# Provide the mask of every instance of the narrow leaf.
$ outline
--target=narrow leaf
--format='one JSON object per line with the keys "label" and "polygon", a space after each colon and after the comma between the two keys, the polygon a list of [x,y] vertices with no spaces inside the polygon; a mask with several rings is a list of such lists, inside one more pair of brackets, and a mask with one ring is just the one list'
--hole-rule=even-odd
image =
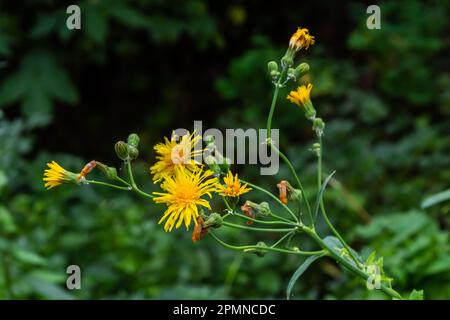
{"label": "narrow leaf", "polygon": [[423,209],[426,208],[430,207],[441,202],[448,200],[450,200],[450,189],[446,189],[448,190],[443,191],[428,197],[422,202],[421,206]]}
{"label": "narrow leaf", "polygon": [[289,281],[286,291],[286,296],[289,301],[291,294],[293,287],[296,282],[312,263],[318,259],[326,255],[325,253],[321,254],[308,257],[299,267],[294,273]]}

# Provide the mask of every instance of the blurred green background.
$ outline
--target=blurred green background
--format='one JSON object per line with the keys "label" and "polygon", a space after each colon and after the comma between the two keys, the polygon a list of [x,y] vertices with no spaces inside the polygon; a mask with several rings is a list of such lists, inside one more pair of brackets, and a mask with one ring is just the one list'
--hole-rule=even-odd
{"label": "blurred green background", "polygon": [[[427,299],[450,299],[449,201],[444,201],[421,210],[421,203],[426,197],[450,188],[450,6],[449,1],[380,1],[382,30],[367,30],[366,25],[368,2],[294,1],[109,0],[65,1],[49,0],[0,1],[0,298],[79,299],[128,298],[194,299],[227,298],[284,298],[289,278],[302,261],[299,257],[268,254],[264,258],[227,251],[207,237],[195,245],[183,229],[167,234],[156,223],[164,208],[133,194],[90,186],[62,186],[49,192],[43,189],[42,176],[46,161],[55,160],[74,172],[92,158],[122,168],[113,151],[114,142],[136,131],[141,137],[141,156],[134,171],[144,191],[155,190],[147,169],[154,160],[152,146],[177,127],[191,128],[194,120],[203,120],[205,128],[264,128],[273,89],[266,71],[266,62],[281,57],[296,26],[308,27],[318,43],[300,57],[311,65],[309,80],[315,84],[312,96],[319,113],[326,121],[324,172],[338,171],[325,197],[329,215],[351,244],[364,254],[374,250],[384,258],[386,272],[395,279],[394,286],[401,293],[423,288]],[[323,259],[313,265],[294,287],[294,299],[347,299],[386,298],[377,290],[371,292],[331,260]],[[315,187],[315,160],[309,149],[314,137],[301,112],[281,98],[273,125],[281,130],[281,144],[299,170],[311,195]],[[275,192],[277,182],[289,175],[284,166],[276,177],[260,177],[256,166],[238,167],[233,170]],[[274,235],[255,235],[240,231],[218,230],[219,235],[235,245],[275,240]],[[66,6],[78,3],[82,13],[82,31],[70,31],[65,26]],[[82,271],[82,290],[65,290],[67,265],[78,264]],[[294,239],[303,249],[314,249],[314,245],[302,237]],[[259,193],[251,192],[245,199],[264,200]],[[319,224],[319,232],[324,236],[328,230]]]}

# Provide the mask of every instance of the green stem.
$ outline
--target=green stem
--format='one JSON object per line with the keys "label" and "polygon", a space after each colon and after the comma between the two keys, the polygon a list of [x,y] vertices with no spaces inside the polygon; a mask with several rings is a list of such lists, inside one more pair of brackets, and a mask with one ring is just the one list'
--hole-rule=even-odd
{"label": "green stem", "polygon": [[273,248],[280,244],[287,238],[293,234],[294,234],[294,231],[290,232],[287,233],[283,236],[276,242],[271,246]]}
{"label": "green stem", "polygon": [[[242,182],[247,184],[253,188],[262,192],[266,194],[276,201],[278,203],[294,218],[296,222],[299,222],[298,218],[296,216],[288,206],[281,202],[281,200],[270,192],[258,186],[244,180],[240,179]],[[292,222],[292,221],[272,213],[271,215],[274,217],[287,222]]]}
{"label": "green stem", "polygon": [[278,81],[275,85],[275,90],[273,96],[269,113],[267,120],[267,127],[266,125],[267,133],[267,139],[270,144],[271,138],[271,129],[272,121],[279,91],[279,90],[281,86],[281,80],[284,74],[284,70],[283,70],[279,77]]}
{"label": "green stem", "polygon": [[278,224],[292,226],[299,226],[298,224],[290,223],[292,222],[276,221],[268,221],[255,219],[239,213],[235,212],[234,212],[230,215],[232,216],[236,216],[253,222],[263,224],[271,225]]}
{"label": "green stem", "polygon": [[237,246],[231,245],[218,238],[213,232],[209,232],[210,235],[219,243],[225,247],[234,250],[242,251],[245,250],[253,249],[270,251],[289,254],[302,255],[315,255],[319,253],[323,253],[323,251],[315,251],[307,252],[309,251],[291,250],[278,248],[268,247],[263,247],[255,245]]}
{"label": "green stem", "polygon": [[242,229],[251,231],[264,232],[288,232],[293,231],[298,229],[296,228],[264,228],[250,227],[236,224],[224,221],[221,223],[225,226],[226,226],[238,229]]}
{"label": "green stem", "polygon": [[[320,206],[320,210],[325,221],[328,226],[336,237],[340,240],[344,247],[348,252],[353,261],[355,262],[357,266],[361,266],[361,263],[356,257],[350,247],[345,241],[338,231],[335,228],[329,219],[327,214],[323,203],[323,199],[321,199]],[[319,134],[319,141],[320,147],[318,155],[318,192],[320,192],[322,176],[322,138]]]}
{"label": "green stem", "polygon": [[[346,259],[338,254],[320,238],[314,230],[305,226],[304,225],[303,230],[321,247],[327,251],[327,255],[329,255],[346,268],[352,272],[365,280],[369,279],[369,275],[351,263]],[[393,289],[388,287],[381,283],[380,289],[385,293],[391,297],[398,299],[402,299],[402,296],[398,292]]]}
{"label": "green stem", "polygon": [[105,186],[117,189],[129,191],[130,189],[128,187],[124,187],[108,183],[94,180],[86,180],[86,183],[89,184],[93,184]]}
{"label": "green stem", "polygon": [[311,224],[313,226],[314,222],[311,209],[309,203],[308,199],[302,184],[295,170],[295,169],[290,161],[287,157],[287,156],[282,153],[276,146],[272,145],[272,146],[277,152],[282,159],[288,166],[290,170],[294,176],[301,192],[302,193],[302,197],[305,203],[306,203],[307,211],[308,212]]}
{"label": "green stem", "polygon": [[134,179],[131,166],[131,162],[129,161],[125,161],[125,163],[127,167],[128,174],[130,181],[131,186],[133,191],[143,196],[144,197],[152,199],[154,196],[143,191],[139,189],[134,180]]}

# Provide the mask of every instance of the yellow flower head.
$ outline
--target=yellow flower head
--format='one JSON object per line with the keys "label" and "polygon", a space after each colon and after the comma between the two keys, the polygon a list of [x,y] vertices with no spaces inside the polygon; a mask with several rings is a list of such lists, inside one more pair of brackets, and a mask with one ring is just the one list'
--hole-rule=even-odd
{"label": "yellow flower head", "polygon": [[174,176],[176,167],[185,168],[193,172],[197,163],[193,160],[197,155],[201,154],[202,150],[193,150],[195,146],[201,138],[200,135],[194,136],[195,132],[191,135],[186,135],[182,137],[178,143],[176,138],[174,135],[170,140],[165,137],[165,142],[154,145],[154,149],[158,155],[156,157],[157,161],[150,169],[154,183],[161,181],[164,176]]}
{"label": "yellow flower head", "polygon": [[291,36],[289,44],[289,47],[297,52],[298,51],[303,48],[308,49],[311,44],[312,46],[315,42],[314,36],[309,35],[309,30],[305,28],[298,28],[296,32]]}
{"label": "yellow flower head", "polygon": [[64,183],[71,183],[69,182],[77,183],[77,174],[71,172],[66,170],[60,166],[57,162],[53,161],[51,163],[47,163],[48,168],[44,171],[44,175],[43,180],[45,184],[44,185],[45,189],[50,189]]}
{"label": "yellow flower head", "polygon": [[163,175],[164,181],[160,186],[166,193],[154,192],[156,196],[153,200],[157,203],[165,203],[168,207],[163,216],[159,221],[159,224],[166,220],[164,227],[164,231],[172,231],[173,227],[179,228],[184,221],[187,230],[193,220],[196,226],[199,215],[197,206],[202,206],[211,209],[208,201],[201,196],[208,195],[211,199],[211,193],[216,190],[217,178],[212,178],[213,172],[209,170],[203,171],[200,167],[196,167],[192,172],[180,167],[175,167],[173,176]]}
{"label": "yellow flower head", "polygon": [[241,185],[241,183],[239,179],[237,173],[233,178],[233,175],[230,170],[227,175],[224,179],[225,185],[218,185],[217,190],[218,193],[223,196],[233,197],[237,197],[252,190],[252,189],[247,187],[247,184]]}
{"label": "yellow flower head", "polygon": [[287,97],[288,100],[293,103],[304,107],[306,106],[306,104],[310,103],[310,93],[313,86],[311,83],[306,86],[303,85],[298,87],[296,91],[291,91]]}

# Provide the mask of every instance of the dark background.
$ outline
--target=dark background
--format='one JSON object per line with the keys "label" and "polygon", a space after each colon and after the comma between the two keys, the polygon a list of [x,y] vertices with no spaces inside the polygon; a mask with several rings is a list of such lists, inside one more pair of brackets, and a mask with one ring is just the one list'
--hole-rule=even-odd
{"label": "dark background", "polygon": [[[308,27],[317,44],[301,54],[300,60],[310,63],[311,73],[304,78],[314,84],[312,98],[320,116],[326,121],[324,172],[337,170],[336,179],[325,196],[330,216],[352,245],[364,254],[376,250],[384,259],[386,272],[395,279],[394,287],[402,293],[424,288],[426,298],[450,298],[449,204],[445,201],[421,210],[423,199],[450,187],[450,148],[449,1],[379,1],[381,9],[381,30],[366,29],[366,2],[332,1],[159,1],[78,1],[0,1],[0,298],[284,298],[287,282],[302,260],[273,254],[260,258],[228,251],[207,238],[195,245],[183,229],[166,235],[156,223],[164,208],[132,195],[102,188],[65,186],[48,192],[42,188],[42,173],[47,161],[56,160],[70,170],[76,171],[92,158],[122,168],[113,151],[114,142],[136,131],[141,137],[140,157],[135,171],[144,190],[155,190],[147,169],[154,162],[152,146],[177,127],[191,128],[194,120],[203,120],[204,128],[264,128],[273,90],[265,68],[268,61],[280,59],[296,26]],[[384,298],[380,292],[371,292],[330,260],[322,260],[309,269],[294,288],[294,297],[307,299]],[[315,160],[309,149],[314,135],[296,107],[280,99],[273,126],[281,130],[281,143],[312,192],[315,185]],[[232,169],[275,192],[275,184],[288,174],[284,166],[277,177],[260,177],[255,165]],[[82,290],[75,292],[65,290],[65,267],[77,263],[83,270]],[[243,244],[274,240],[269,236],[224,230],[220,234],[232,243]],[[65,27],[68,4],[79,4],[82,12],[82,30],[72,32]],[[296,240],[301,248],[313,249],[312,244],[300,237]]]}

